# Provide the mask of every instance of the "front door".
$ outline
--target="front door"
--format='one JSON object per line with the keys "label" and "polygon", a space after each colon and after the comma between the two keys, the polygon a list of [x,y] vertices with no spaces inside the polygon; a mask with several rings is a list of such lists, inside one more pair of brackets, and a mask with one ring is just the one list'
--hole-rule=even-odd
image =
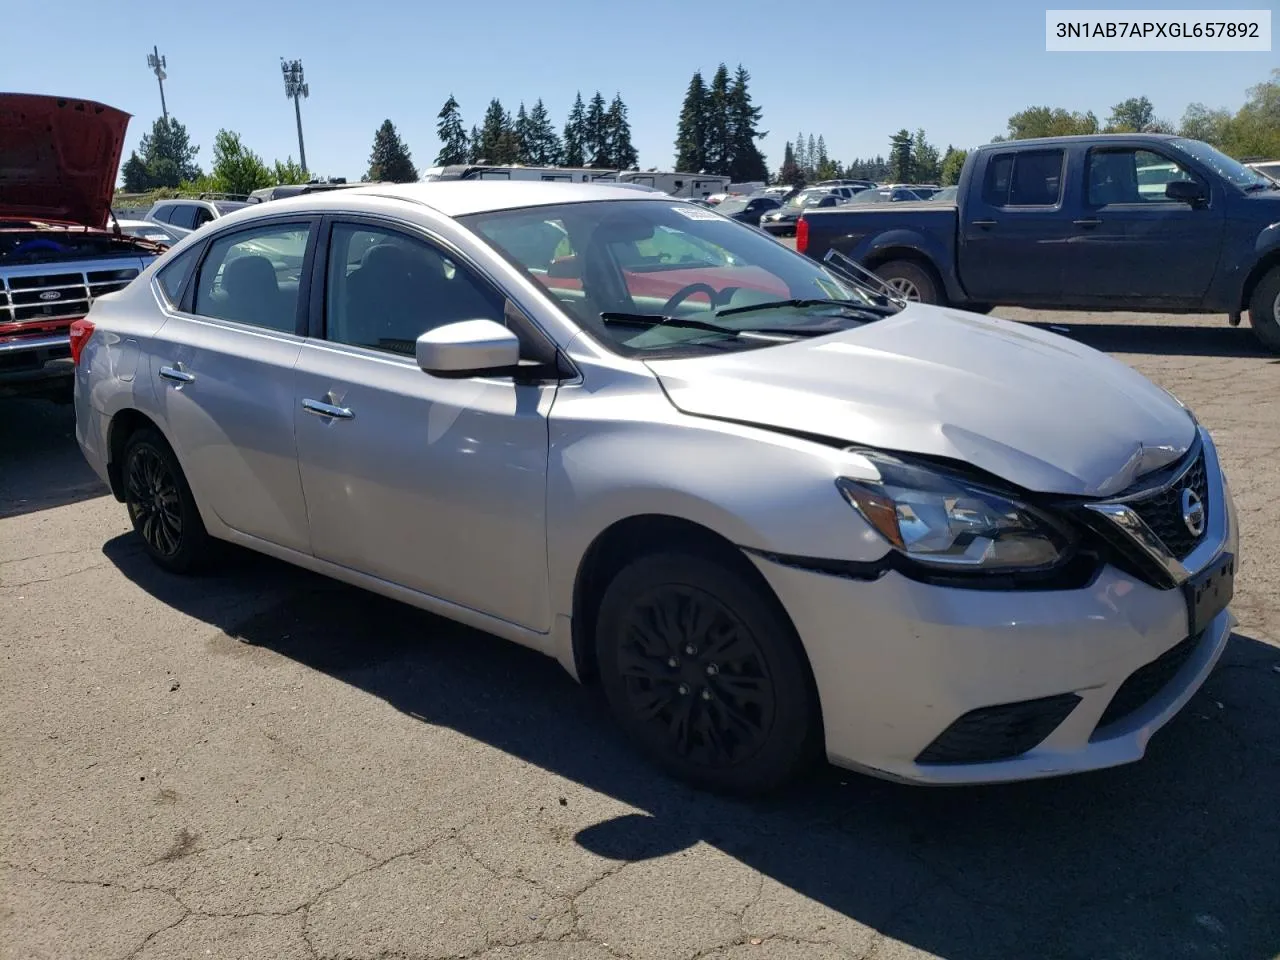
{"label": "front door", "polygon": [[1212,280],[1220,252],[1224,225],[1223,204],[1210,196],[1206,205],[1197,207],[1166,197],[1166,185],[1174,180],[1199,179],[1208,191],[1210,186],[1180,162],[1149,149],[1130,146],[1088,150],[1084,212],[1078,220],[1080,234],[1072,241],[1066,300],[1072,305],[1087,306],[1102,303],[1121,306],[1125,301],[1165,303],[1172,307],[1193,307],[1199,304]]}
{"label": "front door", "polygon": [[313,549],[317,557],[537,631],[550,630],[546,556],[547,417],[555,394],[555,386],[517,385],[508,378],[439,379],[421,371],[414,358],[415,339],[432,326],[478,318],[510,323],[505,296],[459,257],[426,237],[370,220],[332,223],[325,269],[323,334],[301,347],[293,404],[300,470],[307,505]]}
{"label": "front door", "polygon": [[154,337],[151,374],[163,422],[197,500],[230,529],[295,550],[309,552],[308,524],[297,467],[294,437],[294,368],[303,340],[299,333],[305,312],[301,284],[315,236],[312,220],[284,220],[263,224],[217,237],[210,244],[180,304]]}

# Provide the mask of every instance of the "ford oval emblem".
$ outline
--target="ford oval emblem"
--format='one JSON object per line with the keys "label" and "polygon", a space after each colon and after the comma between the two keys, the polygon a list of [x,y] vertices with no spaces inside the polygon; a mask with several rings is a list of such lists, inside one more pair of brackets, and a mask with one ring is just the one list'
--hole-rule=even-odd
{"label": "ford oval emblem", "polygon": [[52,301],[61,299],[62,295],[60,291],[54,290],[51,290],[40,293],[38,298],[42,301]]}

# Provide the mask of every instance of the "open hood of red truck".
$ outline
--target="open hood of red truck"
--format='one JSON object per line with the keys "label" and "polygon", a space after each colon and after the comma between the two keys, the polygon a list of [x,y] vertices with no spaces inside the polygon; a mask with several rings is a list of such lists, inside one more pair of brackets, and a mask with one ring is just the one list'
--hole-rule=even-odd
{"label": "open hood of red truck", "polygon": [[70,223],[101,229],[106,226],[130,114],[92,101],[41,95],[0,93],[0,219],[24,219]]}

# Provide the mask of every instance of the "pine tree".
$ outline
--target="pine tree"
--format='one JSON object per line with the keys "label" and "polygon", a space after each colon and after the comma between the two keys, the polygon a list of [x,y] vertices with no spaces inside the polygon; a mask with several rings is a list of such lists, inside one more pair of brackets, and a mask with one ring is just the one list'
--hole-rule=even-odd
{"label": "pine tree", "polygon": [[808,135],[806,150],[806,161],[805,168],[806,178],[810,180],[817,179],[816,174],[818,159],[815,138],[812,133]]}
{"label": "pine tree", "polygon": [[913,170],[913,144],[911,134],[904,128],[891,138],[891,146],[889,178],[895,183],[905,183],[910,182]]}
{"label": "pine tree", "polygon": [[583,129],[583,149],[589,166],[597,168],[612,168],[605,101],[600,93],[596,91],[587,107]]}
{"label": "pine tree", "polygon": [[441,143],[441,149],[435,160],[436,165],[459,164],[468,162],[470,143],[461,119],[460,107],[458,102],[451,93],[438,115],[437,135]]}
{"label": "pine tree", "polygon": [[919,183],[937,183],[941,174],[941,158],[936,147],[927,141],[923,128],[917,130],[914,137],[913,162],[913,174],[910,182]]}
{"label": "pine tree", "polygon": [[778,182],[782,184],[796,185],[802,182],[803,178],[792,143],[789,141],[785,143],[783,161],[777,176]]}
{"label": "pine tree", "polygon": [[627,109],[619,94],[615,94],[606,114],[605,121],[609,151],[609,167],[621,170],[637,169],[638,155],[632,141]]}
{"label": "pine tree", "polygon": [[727,175],[732,153],[730,134],[729,109],[730,84],[727,68],[722,62],[714,75],[708,91],[707,104],[706,168],[711,174]]}
{"label": "pine tree", "polygon": [[739,65],[729,91],[727,115],[729,152],[726,173],[737,182],[759,181],[767,179],[768,173],[764,158],[755,142],[764,135],[757,128],[762,111],[752,103],[748,87],[750,77],[745,68]]}
{"label": "pine tree", "polygon": [[795,143],[795,160],[799,170],[801,177],[803,177],[809,165],[806,153],[806,141],[802,132],[798,132]]}
{"label": "pine tree", "polygon": [[679,118],[675,148],[675,171],[698,173],[705,171],[706,166],[707,91],[700,71],[695,71],[689,83]]}
{"label": "pine tree", "polygon": [[503,158],[510,145],[504,138],[510,128],[510,119],[499,99],[495,98],[490,102],[483,119],[479,137],[479,161],[491,164],[499,164],[512,162]]}
{"label": "pine tree", "polygon": [[386,118],[375,134],[367,177],[371,181],[387,181],[399,183],[418,181],[418,173],[412,164],[410,152],[400,137],[391,121]]}
{"label": "pine tree", "polygon": [[530,162],[536,165],[557,165],[563,161],[563,148],[559,137],[556,133],[542,100],[538,99],[529,114],[529,135],[531,146],[531,155]]}
{"label": "pine tree", "polygon": [[534,150],[530,120],[522,100],[518,108],[514,123],[513,131],[516,158],[516,162],[522,164],[530,164]]}
{"label": "pine tree", "polygon": [[564,165],[571,167],[581,167],[585,165],[584,135],[585,117],[585,107],[579,91],[569,113],[564,130],[563,142],[564,152]]}

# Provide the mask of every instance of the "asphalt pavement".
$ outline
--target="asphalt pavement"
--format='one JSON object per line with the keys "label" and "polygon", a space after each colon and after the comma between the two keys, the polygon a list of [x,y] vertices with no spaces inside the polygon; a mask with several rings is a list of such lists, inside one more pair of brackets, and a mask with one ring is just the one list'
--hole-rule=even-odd
{"label": "asphalt pavement", "polygon": [[1241,622],[1220,667],[1185,711],[1154,739],[1143,762],[1113,771],[1030,784],[974,789],[912,789],[830,769],[769,802],[739,803],[705,796],[669,781],[637,759],[615,733],[595,692],[575,685],[553,662],[504,642],[255,555],[234,551],[217,574],[194,580],[164,575],[144,559],[123,514],[78,456],[70,410],[43,403],[5,402],[0,422],[0,958],[484,958],[488,960],[759,960],[906,957],[1259,960],[1280,956],[1280,363],[1219,318],[1000,313],[1051,325],[1118,356],[1180,395],[1215,433],[1241,513],[1244,555],[1234,608]]}

